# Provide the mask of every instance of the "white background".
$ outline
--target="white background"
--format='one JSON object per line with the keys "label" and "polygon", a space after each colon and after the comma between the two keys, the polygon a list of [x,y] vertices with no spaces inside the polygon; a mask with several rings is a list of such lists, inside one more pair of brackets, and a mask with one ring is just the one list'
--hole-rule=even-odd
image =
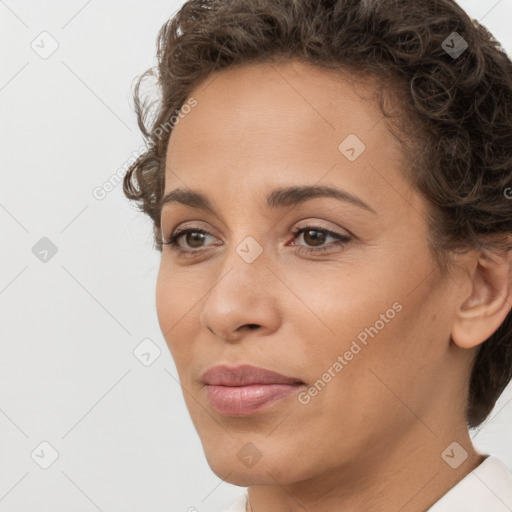
{"label": "white background", "polygon": [[[158,326],[153,295],[160,254],[153,250],[151,224],[124,197],[121,184],[100,201],[91,194],[121,167],[142,144],[132,107],[131,88],[133,79],[155,63],[155,42],[158,29],[183,3],[175,1],[30,1],[0,0],[0,224],[2,245],[0,267],[1,356],[0,361],[0,512],[186,511],[193,506],[198,512],[219,511],[244,490],[224,482],[210,471],[183,400],[174,365]],[[497,455],[512,469],[512,393],[510,385],[483,428],[473,435],[477,450]],[[512,55],[512,0],[466,0],[459,3],[489,28]],[[161,355],[148,368],[133,356],[133,349],[147,337],[161,350]],[[48,469],[42,469],[30,456],[43,440],[49,442],[60,455]],[[40,57],[30,45],[45,30],[58,42],[58,48],[47,60]],[[31,251],[42,237],[48,237],[59,250],[44,264]]]}

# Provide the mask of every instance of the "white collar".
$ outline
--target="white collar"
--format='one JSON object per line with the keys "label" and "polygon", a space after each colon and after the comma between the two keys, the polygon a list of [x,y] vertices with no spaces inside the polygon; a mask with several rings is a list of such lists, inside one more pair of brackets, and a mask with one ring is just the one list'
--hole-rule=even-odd
{"label": "white collar", "polygon": [[[488,454],[481,464],[456,484],[430,508],[425,512],[512,512],[512,473],[500,459]],[[247,490],[237,499],[225,512],[245,512],[247,496]]]}
{"label": "white collar", "polygon": [[507,466],[498,458],[492,455],[487,455],[483,462],[456,484],[430,508],[425,512],[488,512],[510,512],[512,508],[512,474]]}

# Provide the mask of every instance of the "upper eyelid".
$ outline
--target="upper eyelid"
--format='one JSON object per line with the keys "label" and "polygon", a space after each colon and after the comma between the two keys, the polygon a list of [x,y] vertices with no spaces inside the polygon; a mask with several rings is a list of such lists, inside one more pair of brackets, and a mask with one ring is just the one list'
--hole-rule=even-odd
{"label": "upper eyelid", "polygon": [[[298,225],[291,229],[291,233],[295,238],[301,235],[304,231],[317,229],[324,232],[328,235],[338,239],[343,238],[354,238],[351,233],[346,234],[338,232],[336,229],[332,229],[316,224],[313,220],[303,225]],[[196,226],[180,226],[174,229],[166,239],[170,241],[171,239],[175,242],[184,234],[188,232],[198,232],[215,237],[215,236],[210,230]]]}

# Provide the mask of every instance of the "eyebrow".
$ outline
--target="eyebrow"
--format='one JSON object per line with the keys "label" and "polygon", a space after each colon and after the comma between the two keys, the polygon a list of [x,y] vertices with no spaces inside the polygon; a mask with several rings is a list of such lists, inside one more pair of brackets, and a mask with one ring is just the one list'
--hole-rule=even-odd
{"label": "eyebrow", "polygon": [[[346,191],[335,187],[322,185],[314,186],[294,186],[272,190],[267,197],[267,207],[274,209],[297,205],[314,198],[327,197],[332,198],[357,206],[374,214],[378,214],[374,209],[358,197]],[[207,210],[215,214],[213,206],[206,196],[198,192],[178,188],[170,192],[163,197],[160,202],[160,209],[163,210],[164,206],[176,202],[192,207]]]}

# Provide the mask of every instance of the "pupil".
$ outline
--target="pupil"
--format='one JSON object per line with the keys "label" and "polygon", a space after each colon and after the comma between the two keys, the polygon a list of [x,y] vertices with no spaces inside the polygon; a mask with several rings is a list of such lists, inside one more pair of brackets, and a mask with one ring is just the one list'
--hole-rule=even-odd
{"label": "pupil", "polygon": [[[200,247],[203,240],[203,233],[198,233],[191,232],[187,233],[187,244],[192,247]],[[197,246],[193,243],[195,238],[195,242],[198,242]],[[191,244],[189,238],[193,239],[192,243]]]}
{"label": "pupil", "polygon": [[309,233],[315,233],[319,236],[313,236],[312,239],[313,242],[312,245],[321,245],[324,241],[325,233],[315,230],[309,230],[304,233],[306,242],[308,243],[310,242],[306,239],[312,237],[308,237]]}

